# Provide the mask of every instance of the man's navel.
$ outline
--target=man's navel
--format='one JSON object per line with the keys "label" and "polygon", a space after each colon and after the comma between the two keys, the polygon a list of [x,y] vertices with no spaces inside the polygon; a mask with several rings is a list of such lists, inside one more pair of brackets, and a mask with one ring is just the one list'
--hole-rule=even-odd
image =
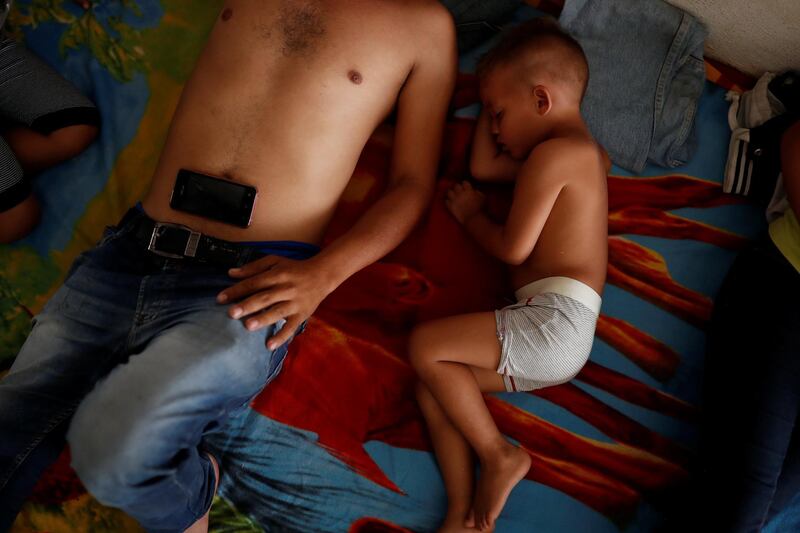
{"label": "man's navel", "polygon": [[231,18],[233,14],[233,10],[230,8],[225,8],[222,13],[221,18],[223,22],[227,21]]}

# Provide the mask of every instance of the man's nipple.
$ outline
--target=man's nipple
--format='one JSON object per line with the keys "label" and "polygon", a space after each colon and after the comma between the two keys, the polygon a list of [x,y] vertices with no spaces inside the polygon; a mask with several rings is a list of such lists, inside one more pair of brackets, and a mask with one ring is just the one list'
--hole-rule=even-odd
{"label": "man's nipple", "polygon": [[351,82],[357,85],[362,83],[363,79],[363,77],[361,73],[355,70],[350,70],[348,73],[348,77]]}
{"label": "man's nipple", "polygon": [[225,8],[222,13],[221,17],[223,21],[227,21],[231,18],[233,14],[233,10],[230,8]]}

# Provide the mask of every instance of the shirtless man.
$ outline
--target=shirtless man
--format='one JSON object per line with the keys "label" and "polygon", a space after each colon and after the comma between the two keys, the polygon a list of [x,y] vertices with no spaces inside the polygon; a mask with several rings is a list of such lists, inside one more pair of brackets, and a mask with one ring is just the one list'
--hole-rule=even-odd
{"label": "shirtless man", "polygon": [[[427,423],[448,495],[448,512],[440,532],[492,529],[513,487],[526,475],[532,461],[527,452],[509,443],[497,429],[480,392],[528,391],[572,380],[589,358],[599,311],[607,261],[607,193],[605,152],[594,142],[581,116],[580,104],[588,79],[588,65],[579,44],[548,19],[536,19],[513,30],[480,62],[478,69],[483,110],[476,126],[470,169],[477,180],[515,181],[513,201],[506,222],[495,224],[483,211],[484,197],[466,181],[450,190],[445,204],[460,224],[488,253],[511,265],[511,279],[518,303],[498,311],[451,317],[424,324],[415,329],[410,340],[410,361],[419,375],[418,400]],[[472,449],[481,463],[480,480],[474,484]]]}
{"label": "shirtless man", "polygon": [[[204,530],[218,477],[216,461],[199,448],[204,433],[224,422],[231,412],[244,406],[279,372],[287,344],[326,296],[352,274],[388,253],[408,234],[425,209],[432,194],[445,117],[457,70],[455,32],[450,14],[434,0],[227,0],[177,107],[151,187],[139,208],[131,210],[116,227],[107,229],[98,246],[77,258],[64,284],[45,307],[0,389],[0,528],[4,530],[43,468],[59,454],[66,429],[75,470],[89,491],[102,503],[123,509],[150,531]],[[396,106],[396,122],[389,183],[384,194],[347,233],[321,251],[317,247],[368,137]],[[169,202],[177,172],[183,168],[258,187],[259,197],[251,225],[246,230],[170,209]],[[186,226],[197,233],[153,221]]]}

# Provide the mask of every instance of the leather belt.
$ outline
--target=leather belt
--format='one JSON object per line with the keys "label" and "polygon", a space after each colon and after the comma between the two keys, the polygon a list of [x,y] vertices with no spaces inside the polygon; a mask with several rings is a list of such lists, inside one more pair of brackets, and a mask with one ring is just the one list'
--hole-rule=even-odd
{"label": "leather belt", "polygon": [[251,247],[205,235],[183,225],[156,221],[151,219],[143,212],[139,212],[134,222],[135,226],[133,234],[137,242],[150,253],[166,258],[190,260],[228,267],[239,266],[245,262],[264,255]]}

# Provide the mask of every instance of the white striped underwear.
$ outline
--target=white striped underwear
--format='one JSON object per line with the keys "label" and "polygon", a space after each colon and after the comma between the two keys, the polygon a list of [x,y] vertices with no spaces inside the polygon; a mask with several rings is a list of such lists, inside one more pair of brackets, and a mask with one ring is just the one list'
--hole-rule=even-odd
{"label": "white striped underwear", "polygon": [[529,284],[514,292],[519,302],[495,312],[498,338],[502,346],[501,357],[497,372],[502,375],[508,391],[526,391],[564,383],[575,377],[588,360],[592,345],[602,299],[592,288],[577,280],[565,277],[548,277]]}

